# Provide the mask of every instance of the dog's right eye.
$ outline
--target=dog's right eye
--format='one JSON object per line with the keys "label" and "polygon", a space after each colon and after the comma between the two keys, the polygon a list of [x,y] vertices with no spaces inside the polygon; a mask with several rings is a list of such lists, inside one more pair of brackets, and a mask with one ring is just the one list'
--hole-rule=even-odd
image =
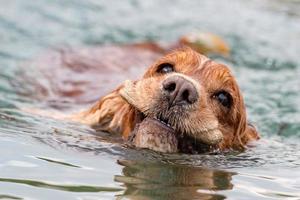
{"label": "dog's right eye", "polygon": [[169,63],[164,63],[160,64],[157,68],[157,71],[155,72],[164,74],[166,73],[169,73],[174,71],[174,65]]}
{"label": "dog's right eye", "polygon": [[232,104],[233,100],[232,101],[232,96],[227,92],[222,90],[218,92],[216,92],[213,96],[213,98],[217,99],[219,102],[220,103],[225,107],[230,108]]}

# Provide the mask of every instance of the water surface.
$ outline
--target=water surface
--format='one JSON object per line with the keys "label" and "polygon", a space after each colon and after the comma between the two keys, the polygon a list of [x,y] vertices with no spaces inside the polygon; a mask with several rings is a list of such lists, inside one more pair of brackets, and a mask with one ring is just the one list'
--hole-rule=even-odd
{"label": "water surface", "polygon": [[[300,2],[295,0],[280,0],[222,1],[213,0],[193,1],[174,0],[170,1],[140,1],[130,0],[114,2],[93,0],[83,1],[76,0],[30,1],[13,0],[2,2],[0,9],[0,174],[0,199],[166,199],[300,199],[300,56]],[[25,106],[39,106],[44,103],[20,94],[19,91],[30,89],[31,85],[15,85],[20,71],[26,69],[34,76],[39,70],[26,64],[47,50],[59,47],[95,46],[104,44],[125,43],[148,40],[174,41],[182,34],[197,30],[213,32],[223,37],[232,47],[232,59],[215,58],[220,61],[232,66],[245,97],[250,121],[256,125],[263,138],[252,147],[244,152],[234,152],[212,155],[166,155],[145,150],[139,151],[120,145],[106,133],[96,133],[88,127],[72,123],[59,121],[26,113],[20,109]]]}

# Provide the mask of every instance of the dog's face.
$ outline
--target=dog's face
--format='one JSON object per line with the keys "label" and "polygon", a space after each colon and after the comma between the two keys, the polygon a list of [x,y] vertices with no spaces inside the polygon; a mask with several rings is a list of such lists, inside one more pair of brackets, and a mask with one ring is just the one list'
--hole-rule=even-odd
{"label": "dog's face", "polygon": [[255,129],[247,125],[245,107],[239,88],[235,79],[228,68],[221,64],[216,63],[188,48],[185,48],[171,53],[160,59],[150,67],[141,80],[125,82],[124,86],[120,91],[121,96],[140,113],[139,121],[151,118],[145,123],[141,123],[143,127],[139,127],[139,129],[154,129],[159,135],[166,133],[173,134],[177,141],[178,145],[178,150],[184,152],[191,152],[198,151],[199,148],[216,146],[221,147],[231,147],[234,143],[245,144],[249,138],[247,135],[256,135]]}

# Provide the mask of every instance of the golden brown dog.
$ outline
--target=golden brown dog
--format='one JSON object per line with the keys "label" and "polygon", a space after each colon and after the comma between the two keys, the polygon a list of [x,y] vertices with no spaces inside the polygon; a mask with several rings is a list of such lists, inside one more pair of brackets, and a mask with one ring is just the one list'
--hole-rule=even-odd
{"label": "golden brown dog", "polygon": [[[116,89],[100,98],[90,109],[63,118],[90,125],[94,128],[114,134],[121,134],[125,140],[130,142],[135,146],[165,152],[177,152],[194,153],[219,149],[243,149],[249,141],[258,139],[258,135],[254,127],[247,123],[246,110],[243,98],[236,81],[229,68],[224,65],[215,62],[187,47],[175,50],[164,56],[166,50],[154,43],[143,43],[145,44],[118,46],[109,46],[86,50],[80,52],[62,51],[57,55],[49,56],[48,60],[43,59],[37,63],[42,69],[45,62],[49,67],[44,67],[47,77],[43,79],[43,84],[48,77],[50,88],[40,85],[42,95],[46,95],[53,102],[60,102],[55,99],[76,103],[89,102],[98,94],[104,94],[113,85],[121,83],[123,78],[127,77],[151,63],[153,63],[146,71],[141,79],[133,81],[128,80],[124,82]],[[180,44],[188,45],[194,49],[200,51],[182,38]],[[102,80],[110,77],[109,81],[98,83]],[[225,50],[224,45],[219,45]]]}
{"label": "golden brown dog", "polygon": [[[128,139],[134,132],[135,128],[150,130],[147,132],[140,131],[141,137],[147,137],[144,141],[149,144],[141,144],[141,140],[136,141],[136,146],[149,148],[160,151],[171,152],[177,151],[184,152],[198,152],[202,150],[213,149],[218,148],[223,150],[230,148],[239,149],[243,148],[249,141],[258,139],[258,135],[256,131],[251,125],[247,124],[246,111],[243,98],[236,81],[227,66],[215,62],[187,47],[175,51],[159,59],[149,68],[141,79],[136,81],[128,81],[109,94],[103,97],[90,109],[77,115],[74,115],[72,119],[97,127],[104,131],[123,135],[124,139]],[[162,140],[171,134],[176,135],[166,140],[162,143],[171,143],[166,146],[159,146]],[[147,118],[147,123],[141,122]],[[162,134],[167,134],[166,136],[158,137]],[[151,129],[155,129],[155,132],[151,133]],[[174,149],[172,145],[176,145]]]}

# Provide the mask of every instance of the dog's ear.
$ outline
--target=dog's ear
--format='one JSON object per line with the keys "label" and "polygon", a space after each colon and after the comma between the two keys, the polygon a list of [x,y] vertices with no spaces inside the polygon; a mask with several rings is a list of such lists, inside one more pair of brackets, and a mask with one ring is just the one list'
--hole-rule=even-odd
{"label": "dog's ear", "polygon": [[234,134],[233,143],[232,147],[235,149],[240,149],[242,150],[246,148],[246,144],[250,141],[259,139],[259,135],[255,127],[251,124],[247,122],[246,115],[245,113],[239,113],[239,121],[237,129],[236,127],[236,131]]}
{"label": "dog's ear", "polygon": [[235,131],[233,137],[232,144],[231,146],[235,149],[240,149],[242,150],[246,148],[246,144],[250,141],[259,139],[259,135],[255,127],[249,123],[248,123],[246,115],[246,106],[245,106],[243,98],[238,88],[237,92],[238,91],[236,95],[236,106],[235,104],[236,113],[234,117],[234,121],[236,122],[234,127]]}
{"label": "dog's ear", "polygon": [[115,90],[100,99],[96,104],[86,111],[80,113],[73,116],[73,120],[89,125],[97,130],[104,131],[115,134],[119,134],[122,133],[123,138],[127,138],[134,127],[135,119],[135,109],[131,106],[120,96],[119,91],[124,86],[120,86]]}
{"label": "dog's ear", "polygon": [[256,140],[260,139],[260,137],[256,128],[251,123],[247,123],[247,127],[245,131],[245,135],[247,136],[248,140]]}

